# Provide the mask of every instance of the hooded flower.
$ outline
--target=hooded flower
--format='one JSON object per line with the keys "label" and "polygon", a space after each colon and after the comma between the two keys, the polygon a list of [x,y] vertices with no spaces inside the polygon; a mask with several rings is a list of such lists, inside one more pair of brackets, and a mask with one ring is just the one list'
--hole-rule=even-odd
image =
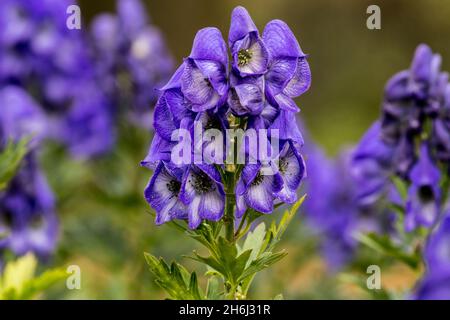
{"label": "hooded flower", "polygon": [[311,72],[305,55],[301,49],[296,38],[285,22],[278,20],[273,20],[266,25],[263,34],[263,39],[270,56],[268,71],[265,76],[266,84],[267,97],[272,104],[279,105],[280,108],[293,112],[297,112],[299,110],[292,98],[298,97],[309,89],[311,82]]}
{"label": "hooded flower", "polygon": [[431,227],[437,221],[440,209],[440,186],[439,188],[440,174],[439,170],[430,158],[429,150],[426,145],[422,145],[419,159],[415,166],[412,169],[410,175],[411,185],[408,191],[408,200],[406,205],[405,228],[407,231],[411,231],[420,225],[427,227]]}
{"label": "hooded flower", "polygon": [[188,220],[189,227],[193,229],[197,228],[203,219],[213,221],[217,221],[221,219],[224,213],[225,201],[225,195],[219,172],[217,170],[214,166],[208,165],[190,165],[186,170],[183,177],[180,194],[180,199],[187,207]]}
{"label": "hooded flower", "polygon": [[181,90],[184,96],[191,104],[192,111],[197,112],[203,111],[221,106],[227,97],[228,93],[227,72],[228,59],[226,45],[219,30],[215,28],[204,28],[199,31],[195,37],[191,53],[184,63],[181,78]]}
{"label": "hooded flower", "polygon": [[[276,194],[283,190],[283,178],[280,173],[272,169],[259,163],[257,164],[247,164],[242,171],[241,175],[236,187],[236,215],[240,219],[247,209],[250,208],[262,213],[268,214],[272,212],[274,207],[274,202],[276,199]],[[265,173],[264,169],[267,170]]]}
{"label": "hooded flower", "polygon": [[245,8],[239,6],[234,9],[232,13],[228,42],[233,60],[233,70],[241,77],[257,75],[262,75],[267,71],[268,57],[268,52],[253,21]]}
{"label": "hooded flower", "polygon": [[304,161],[302,157],[299,153],[297,149],[292,141],[287,141],[282,148],[277,160],[278,160],[278,170],[281,177],[283,181],[283,186],[280,191],[275,193],[276,197],[282,201],[288,203],[294,203],[297,199],[297,191],[303,178],[304,178],[306,174]]}
{"label": "hooded flower", "polygon": [[53,195],[44,177],[37,166],[33,155],[29,155],[25,160],[24,166],[10,184],[6,190],[0,192],[0,252],[11,250],[14,254],[21,255],[31,251],[41,257],[47,257],[54,249],[56,243],[58,230],[57,221],[54,209],[54,200]]}
{"label": "hooded flower", "polygon": [[157,215],[155,222],[158,225],[162,224],[176,218],[179,219],[183,219],[187,218],[187,207],[180,201],[179,196],[182,182],[183,170],[172,166],[168,163],[161,161],[155,170],[154,174],[145,190],[145,197],[147,201],[155,210]]}

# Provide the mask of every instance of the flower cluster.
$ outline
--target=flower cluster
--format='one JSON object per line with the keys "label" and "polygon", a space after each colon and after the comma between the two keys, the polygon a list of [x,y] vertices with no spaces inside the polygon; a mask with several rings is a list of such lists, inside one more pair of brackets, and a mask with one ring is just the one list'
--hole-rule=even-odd
{"label": "flower cluster", "polygon": [[440,185],[441,181],[448,178],[448,170],[443,168],[448,168],[449,154],[449,134],[450,86],[447,73],[440,71],[440,56],[433,53],[427,45],[420,45],[417,49],[410,69],[400,72],[392,77],[386,85],[381,119],[372,126],[363,138],[354,154],[353,165],[355,174],[360,184],[359,198],[362,203],[372,203],[389,194],[392,189],[392,179],[401,179],[408,187],[404,222],[406,231],[411,231],[420,226],[431,227],[436,224],[443,209],[444,197]]}
{"label": "flower cluster", "polygon": [[[218,29],[210,27],[198,31],[190,54],[176,71],[171,79],[161,90],[161,95],[155,107],[154,120],[155,135],[149,152],[142,164],[156,169],[145,191],[145,198],[157,212],[156,223],[160,224],[173,219],[187,219],[190,228],[196,229],[203,219],[217,221],[223,217],[226,201],[236,202],[236,215],[239,219],[249,210],[267,214],[273,212],[275,202],[293,203],[297,198],[296,191],[305,173],[305,164],[298,150],[304,142],[295,120],[295,112],[299,111],[293,99],[308,90],[311,78],[309,65],[293,33],[285,23],[279,20],[269,22],[261,35],[245,8],[237,7],[232,14],[228,42],[228,52],[226,43]],[[194,140],[194,123],[201,123],[203,129],[214,129],[222,133],[229,129],[240,129],[246,133],[250,130],[267,130],[267,138],[258,138],[258,147],[270,145],[269,138],[279,137],[279,150],[274,150],[264,161],[260,158],[254,162],[249,161],[252,149],[245,146],[246,164],[224,163],[222,157],[213,152],[217,147],[230,144],[226,139],[213,139],[194,144],[192,148],[183,150],[193,159],[197,153],[216,156],[182,165],[174,163],[171,156],[176,143],[172,139],[173,133],[180,129],[190,133],[186,139]],[[264,174],[267,167],[275,167],[274,174]],[[210,158],[216,159],[211,164]]]}

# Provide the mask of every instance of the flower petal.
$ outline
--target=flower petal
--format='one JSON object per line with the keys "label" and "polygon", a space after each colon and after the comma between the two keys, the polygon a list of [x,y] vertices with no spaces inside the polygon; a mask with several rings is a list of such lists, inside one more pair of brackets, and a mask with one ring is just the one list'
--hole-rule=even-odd
{"label": "flower petal", "polygon": [[251,32],[258,32],[257,27],[256,27],[247,10],[241,6],[237,6],[233,11],[231,16],[231,20],[229,34],[229,44],[230,48],[233,48],[234,43],[239,40],[243,38]]}
{"label": "flower petal", "polygon": [[246,192],[244,196],[247,205],[252,208],[260,212],[265,213],[271,213],[273,210],[273,206],[274,198],[272,184],[275,180],[275,176],[264,176],[263,181],[259,184],[255,185],[251,184],[248,187]]}
{"label": "flower petal", "polygon": [[290,97],[297,97],[299,96],[308,90],[311,84],[311,73],[309,65],[306,58],[299,58],[297,62],[296,72],[293,78],[289,81],[284,89],[284,93]]}
{"label": "flower petal", "polygon": [[202,29],[198,31],[195,37],[191,53],[189,57],[195,60],[209,60],[219,62],[226,67],[228,64],[228,57],[226,45],[221,33],[217,28],[209,27]]}
{"label": "flower petal", "polygon": [[153,126],[155,130],[160,136],[162,138],[169,141],[171,140],[171,134],[178,128],[176,128],[172,118],[173,118],[172,113],[171,113],[167,104],[165,95],[162,95],[158,100],[155,107],[154,113]]}
{"label": "flower petal", "polygon": [[202,200],[200,206],[200,214],[202,218],[213,221],[217,221],[221,219],[224,213],[225,199],[225,195],[220,193],[217,189],[216,191],[206,193],[202,196]]}
{"label": "flower petal", "polygon": [[280,20],[273,20],[267,24],[264,30],[263,35],[263,40],[273,60],[280,57],[287,58],[295,58],[304,57],[305,55],[302,51],[295,36],[286,23]]}

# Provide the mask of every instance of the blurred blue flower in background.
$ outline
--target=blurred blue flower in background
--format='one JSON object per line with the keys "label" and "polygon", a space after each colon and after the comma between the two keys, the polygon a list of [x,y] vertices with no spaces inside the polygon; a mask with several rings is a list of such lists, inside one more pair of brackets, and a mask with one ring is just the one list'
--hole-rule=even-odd
{"label": "blurred blue flower in background", "polygon": [[56,245],[58,233],[58,224],[55,212],[55,200],[43,174],[38,167],[34,153],[30,154],[24,161],[21,169],[17,175],[10,183],[8,187],[5,191],[0,192],[0,255],[8,250],[17,255],[23,255],[28,252],[32,252],[42,258],[47,258],[53,251]]}
{"label": "blurred blue flower in background", "polygon": [[143,5],[139,0],[117,0],[117,15],[104,13],[97,16],[92,23],[90,34],[92,42],[96,66],[104,87],[109,94],[123,101],[131,111],[129,115],[134,122],[146,128],[151,128],[151,121],[150,112],[158,97],[158,93],[155,89],[161,87],[169,78],[173,70],[173,59],[167,48],[162,34],[156,26],[152,25]]}
{"label": "blurred blue flower in background", "polygon": [[[172,70],[172,59],[165,46],[164,40],[158,29],[151,24],[140,1],[134,0],[118,1],[118,16],[100,15],[95,19],[90,33],[80,30],[69,30],[66,24],[67,16],[66,9],[75,2],[68,0],[5,0],[0,3],[0,152],[10,140],[16,141],[25,137],[30,138],[29,151],[16,176],[5,190],[0,193],[0,249],[2,253],[9,250],[18,255],[31,251],[43,257],[49,255],[55,247],[58,229],[53,195],[39,166],[40,147],[45,140],[53,140],[63,144],[74,158],[86,160],[106,154],[114,148],[120,108],[125,107],[134,114],[132,120],[138,119],[142,125],[145,120],[141,115],[151,113],[151,108],[157,97],[156,88],[164,83]],[[120,86],[123,74],[127,74],[132,84],[132,88]]]}
{"label": "blurred blue flower in background", "polygon": [[[440,214],[441,202],[440,188],[441,176],[438,167],[448,165],[446,140],[450,91],[447,73],[440,71],[441,57],[437,54],[433,54],[429,47],[423,44],[417,47],[410,70],[400,71],[390,79],[386,85],[381,119],[372,126],[360,142],[353,157],[353,171],[360,184],[359,201],[369,203],[385,197],[392,203],[405,207],[405,231],[410,232],[421,226],[431,228],[436,222]],[[397,178],[409,189],[406,201],[398,197],[390,198],[393,189],[398,188],[392,182]]]}
{"label": "blurred blue flower in background", "polygon": [[28,252],[33,252],[42,257],[47,257],[54,249],[56,242],[58,229],[53,195],[37,162],[37,150],[45,132],[46,120],[40,108],[26,92],[17,86],[8,86],[0,89],[0,104],[2,108],[0,114],[0,152],[9,141],[16,141],[27,136],[30,140],[29,147],[30,151],[24,160],[17,174],[9,184],[5,190],[0,191],[0,261],[3,252],[10,251],[17,255],[22,255]]}

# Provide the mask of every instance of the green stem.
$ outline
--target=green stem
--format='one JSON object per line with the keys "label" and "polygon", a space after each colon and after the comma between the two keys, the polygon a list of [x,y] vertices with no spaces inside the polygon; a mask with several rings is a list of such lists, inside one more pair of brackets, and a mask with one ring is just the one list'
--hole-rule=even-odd
{"label": "green stem", "polygon": [[235,300],[236,298],[236,291],[237,291],[235,287],[231,287],[229,291],[227,292],[226,299],[229,300]]}
{"label": "green stem", "polygon": [[235,233],[235,236],[238,240],[240,232],[242,229],[246,220],[248,214],[248,210],[246,210],[246,211],[241,219],[240,223]]}
{"label": "green stem", "polygon": [[235,179],[234,172],[227,172],[226,200],[225,209],[225,219],[224,219],[226,231],[226,238],[229,242],[233,243],[235,239],[234,234],[234,216],[235,200],[234,193]]}

